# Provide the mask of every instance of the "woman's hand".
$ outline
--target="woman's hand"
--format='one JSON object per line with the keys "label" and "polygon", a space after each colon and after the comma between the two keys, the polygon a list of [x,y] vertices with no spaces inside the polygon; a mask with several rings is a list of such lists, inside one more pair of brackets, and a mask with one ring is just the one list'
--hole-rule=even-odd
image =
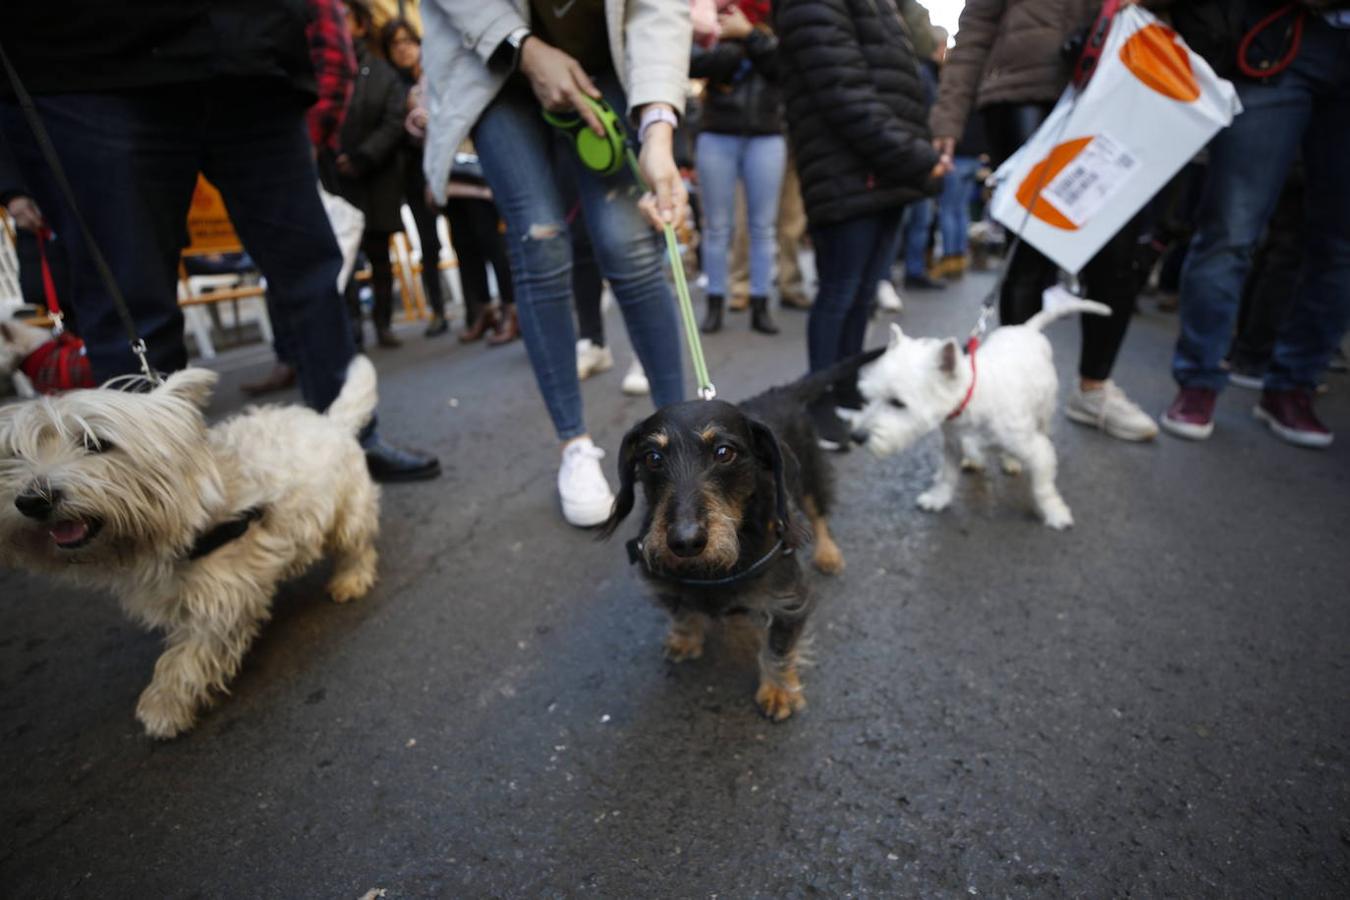
{"label": "woman's hand", "polygon": [[753,26],[738,6],[729,6],[719,17],[719,22],[722,38],[734,40],[744,39],[752,32]]}
{"label": "woman's hand", "polygon": [[651,191],[639,201],[639,209],[655,229],[662,229],[666,224],[675,225],[682,221],[686,213],[688,199],[686,190],[673,156],[673,127],[667,122],[655,122],[649,126],[643,140],[639,161],[639,169]]}
{"label": "woman's hand", "polygon": [[585,98],[600,99],[601,93],[575,58],[535,37],[529,36],[521,47],[520,70],[527,78],[536,97],[544,109],[554,113],[575,111],[598,137],[606,134],[600,120]]}

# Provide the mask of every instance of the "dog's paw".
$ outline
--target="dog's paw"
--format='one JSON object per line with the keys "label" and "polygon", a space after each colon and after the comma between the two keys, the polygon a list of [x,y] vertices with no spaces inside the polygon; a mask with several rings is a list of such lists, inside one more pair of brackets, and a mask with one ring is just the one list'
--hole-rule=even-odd
{"label": "dog's paw", "polygon": [[1020,460],[1010,455],[1003,455],[1001,463],[1003,474],[1014,477],[1021,475],[1023,471],[1023,466]]}
{"label": "dog's paw", "polygon": [[799,686],[794,690],[773,682],[763,681],[756,694],[756,703],[763,715],[774,722],[782,722],[807,705]]}
{"label": "dog's paw", "polygon": [[950,504],[952,500],[952,492],[948,487],[931,488],[919,495],[916,502],[920,509],[931,512],[939,512],[945,510]]}
{"label": "dog's paw", "polygon": [[812,561],[817,570],[827,575],[837,575],[845,569],[845,561],[842,553],[837,545],[832,542],[826,543],[820,543],[815,548]]}
{"label": "dog's paw", "polygon": [[700,658],[703,654],[704,644],[704,638],[702,634],[692,634],[686,631],[671,630],[667,635],[664,641],[664,655],[669,661],[677,663]]}
{"label": "dog's paw", "polygon": [[333,601],[339,604],[362,598],[370,591],[375,581],[375,575],[373,571],[353,570],[337,574],[328,582],[327,590]]}
{"label": "dog's paw", "polygon": [[194,723],[193,704],[153,684],[144,690],[138,702],[135,718],[143,724],[147,736],[160,740],[173,738],[190,729]]}
{"label": "dog's paw", "polygon": [[1057,503],[1047,504],[1042,511],[1044,523],[1049,527],[1056,530],[1066,530],[1074,524],[1071,512],[1065,503],[1058,501]]}

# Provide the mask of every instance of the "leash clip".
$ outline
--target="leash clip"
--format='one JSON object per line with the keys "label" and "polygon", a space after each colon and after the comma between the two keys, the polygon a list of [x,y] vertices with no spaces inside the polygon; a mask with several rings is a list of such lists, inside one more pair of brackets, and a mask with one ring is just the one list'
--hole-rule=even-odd
{"label": "leash clip", "polygon": [[698,389],[699,397],[705,401],[710,401],[716,398],[717,393],[714,384],[708,383]]}
{"label": "leash clip", "polygon": [[163,383],[159,373],[151,367],[148,359],[146,342],[142,339],[138,338],[130,344],[130,348],[139,361],[141,372],[152,385],[158,385]]}

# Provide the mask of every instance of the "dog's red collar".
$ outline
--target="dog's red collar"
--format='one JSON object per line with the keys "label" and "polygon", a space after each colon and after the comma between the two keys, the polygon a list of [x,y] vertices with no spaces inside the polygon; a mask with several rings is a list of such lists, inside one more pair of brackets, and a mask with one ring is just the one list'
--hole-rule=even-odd
{"label": "dog's red collar", "polygon": [[973,336],[967,341],[966,351],[970,360],[971,378],[969,386],[960,404],[947,418],[951,420],[960,416],[969,404],[976,386],[977,371],[976,366],[976,352],[980,343],[978,337]]}

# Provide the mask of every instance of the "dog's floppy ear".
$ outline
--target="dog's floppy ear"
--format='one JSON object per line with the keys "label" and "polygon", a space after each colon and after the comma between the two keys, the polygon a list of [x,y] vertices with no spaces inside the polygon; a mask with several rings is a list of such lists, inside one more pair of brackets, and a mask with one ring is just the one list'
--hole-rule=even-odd
{"label": "dog's floppy ear", "polygon": [[623,438],[618,456],[618,464],[620,488],[617,494],[609,517],[602,525],[599,532],[599,539],[608,539],[632,510],[635,502],[636,445],[642,433],[643,423],[639,423],[629,430]]}
{"label": "dog's floppy ear", "polygon": [[[783,452],[775,433],[765,424],[755,419],[749,419],[749,429],[752,437],[754,454],[761,463],[772,472],[775,486],[775,515],[786,517],[790,515],[787,500],[786,478]],[[785,527],[789,524],[784,522]]]}
{"label": "dog's floppy ear", "polygon": [[949,376],[955,375],[956,363],[959,352],[959,348],[954,340],[949,339],[943,343],[940,353],[940,357],[939,367],[942,372]]}
{"label": "dog's floppy ear", "polygon": [[179,398],[203,410],[210,401],[218,376],[214,371],[200,368],[187,368],[170,375],[161,386],[156,389],[155,394],[159,396]]}

